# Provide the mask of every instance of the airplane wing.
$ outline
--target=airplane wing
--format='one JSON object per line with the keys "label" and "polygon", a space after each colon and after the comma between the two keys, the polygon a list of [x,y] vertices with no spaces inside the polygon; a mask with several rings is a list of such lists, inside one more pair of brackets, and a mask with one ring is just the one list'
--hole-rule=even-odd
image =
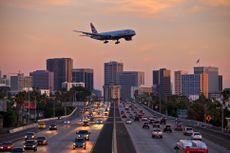
{"label": "airplane wing", "polygon": [[80,36],[101,36],[101,35],[94,33],[85,32],[83,31],[73,30],[73,32],[78,32],[83,34],[85,34]]}

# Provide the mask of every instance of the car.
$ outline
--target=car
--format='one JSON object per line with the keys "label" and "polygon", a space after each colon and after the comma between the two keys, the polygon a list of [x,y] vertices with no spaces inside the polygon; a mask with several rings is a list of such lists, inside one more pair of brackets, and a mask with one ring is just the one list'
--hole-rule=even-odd
{"label": "car", "polygon": [[183,131],[182,124],[178,124],[180,123],[176,124],[174,130],[177,131]]}
{"label": "car", "polygon": [[24,148],[18,147],[16,147],[12,149],[11,153],[25,153],[25,152]]}
{"label": "car", "polygon": [[64,120],[64,124],[67,125],[71,123],[69,120]]}
{"label": "car", "polygon": [[142,127],[142,128],[146,129],[144,128],[149,129],[150,128],[148,123],[146,122],[145,122]]}
{"label": "car", "polygon": [[200,132],[193,132],[191,136],[192,139],[195,140],[202,140],[202,134],[201,136]]}
{"label": "car", "polygon": [[152,138],[163,138],[163,134],[160,128],[154,128],[152,132]]}
{"label": "car", "polygon": [[148,118],[146,117],[142,117],[141,121],[146,122],[148,121]]}
{"label": "car", "polygon": [[77,136],[77,138],[84,138],[85,140],[89,140],[89,138],[90,132],[87,130],[80,130],[76,132]]}
{"label": "car", "polygon": [[151,126],[154,128],[160,128],[160,124],[155,124],[155,123]]}
{"label": "car", "polygon": [[97,119],[95,123],[98,124],[103,124],[103,120],[99,119],[98,120]]}
{"label": "car", "polygon": [[163,116],[160,120],[160,124],[166,124],[166,118],[164,117]]}
{"label": "car", "polygon": [[38,145],[48,145],[48,139],[47,141],[46,137],[42,136],[38,136],[40,137],[37,137],[37,141]]}
{"label": "car", "polygon": [[73,143],[73,149],[80,148],[86,149],[86,140],[83,138],[76,138]]}
{"label": "car", "polygon": [[172,133],[172,130],[171,125],[166,125],[163,131],[166,132]]}
{"label": "car", "polygon": [[180,140],[177,142],[175,147],[174,148],[176,151],[176,153],[207,153],[209,152],[208,149],[207,145],[202,141],[196,140],[181,140],[183,139]]}
{"label": "car", "polygon": [[34,132],[27,132],[25,136],[24,135],[25,141],[28,140],[35,140],[36,138],[36,136]]}
{"label": "car", "polygon": [[187,136],[191,136],[193,133],[194,132],[192,127],[185,127],[183,133],[183,134]]}
{"label": "car", "polygon": [[4,143],[0,144],[0,150],[1,152],[10,151],[13,149],[13,144],[10,142],[2,142]]}
{"label": "car", "polygon": [[89,126],[89,122],[87,121],[83,121],[82,127],[83,126]]}
{"label": "car", "polygon": [[139,121],[140,120],[138,116],[135,116],[134,119],[134,121]]}
{"label": "car", "polygon": [[52,124],[49,126],[49,130],[57,130],[57,125],[56,124]]}
{"label": "car", "polygon": [[46,127],[46,123],[43,121],[39,121],[38,124],[38,128],[41,129],[45,129]]}
{"label": "car", "polygon": [[34,140],[27,140],[24,144],[24,149],[27,150],[32,150],[37,151],[37,142]]}
{"label": "car", "polygon": [[126,124],[132,124],[132,120],[131,119],[127,119],[126,122]]}

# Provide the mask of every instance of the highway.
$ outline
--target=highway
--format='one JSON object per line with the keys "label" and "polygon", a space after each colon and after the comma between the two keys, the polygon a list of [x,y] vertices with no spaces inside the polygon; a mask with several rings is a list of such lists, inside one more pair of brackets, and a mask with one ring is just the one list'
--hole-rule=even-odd
{"label": "highway", "polygon": [[[132,124],[128,124],[124,125],[126,126],[136,149],[137,153],[150,153],[154,152],[161,153],[170,153],[175,152],[174,148],[176,144],[177,141],[181,139],[190,139],[190,137],[186,136],[184,136],[182,132],[178,131],[173,131],[173,133],[163,133],[163,139],[154,139],[151,137],[151,133],[153,128],[150,125],[150,129],[144,129],[142,128],[143,122],[139,121],[141,122],[133,122]],[[230,151],[223,147],[211,141],[204,136],[203,141],[206,143],[207,147],[208,145],[209,153],[229,153]],[[152,115],[149,111],[145,110],[142,106],[138,105],[137,105],[139,109],[141,109],[145,112],[146,116],[150,116]],[[173,127],[174,127],[174,125],[172,121],[166,123],[169,124]],[[163,125],[161,125],[161,128],[163,128]],[[125,119],[122,120],[125,121]]]}
{"label": "highway", "polygon": [[[57,130],[55,130],[51,131],[47,128],[43,130],[33,129],[27,130],[30,131],[36,132],[36,136],[44,136],[46,137],[48,141],[48,145],[40,146],[38,146],[37,151],[37,152],[41,153],[45,153],[49,152],[51,153],[55,152],[62,153],[70,153],[74,152],[85,153],[90,153],[93,147],[104,124],[95,124],[92,122],[90,122],[90,126],[86,126],[84,127],[82,126],[82,122],[80,122],[81,115],[79,113],[75,113],[73,116],[68,119],[69,121],[70,119],[71,123],[67,125],[62,121],[59,120],[55,123],[57,123]],[[73,150],[72,147],[73,142],[76,136],[76,131],[80,130],[84,130],[82,129],[90,131],[90,137],[89,141],[86,142],[86,150],[85,150],[81,148],[76,148],[76,150]],[[13,143],[14,147],[23,147],[24,143],[24,134],[23,137],[21,131],[16,139],[19,139]],[[104,116],[100,116],[102,117],[97,117],[97,119],[101,119],[104,121],[108,118]],[[28,131],[24,131],[24,133],[25,133]]]}

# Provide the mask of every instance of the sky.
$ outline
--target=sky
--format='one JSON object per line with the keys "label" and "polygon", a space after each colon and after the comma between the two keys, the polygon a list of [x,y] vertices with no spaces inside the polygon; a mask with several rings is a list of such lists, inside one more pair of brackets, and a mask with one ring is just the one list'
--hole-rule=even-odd
{"label": "sky", "polygon": [[[0,69],[3,74],[22,72],[26,74],[35,70],[46,69],[46,59],[50,58],[65,57],[69,57],[73,59],[74,63],[74,68],[94,68],[95,87],[101,90],[104,81],[103,70],[103,63],[113,61],[124,62],[124,70],[141,71],[145,72],[145,85],[150,86],[152,83],[152,70],[163,68],[170,69],[172,77],[175,70],[183,70],[193,74],[193,66],[214,66],[219,68],[219,73],[224,77],[224,87],[230,87],[230,0],[41,0],[1,0],[0,3]],[[74,29],[85,31],[90,31],[89,22],[93,22],[98,32],[102,32],[130,28],[135,30],[137,35],[133,37],[133,41],[129,41],[121,40],[120,45],[115,45],[113,41],[107,44],[85,37],[80,37],[79,34],[72,31]],[[197,59],[200,59],[200,63],[196,65]]]}

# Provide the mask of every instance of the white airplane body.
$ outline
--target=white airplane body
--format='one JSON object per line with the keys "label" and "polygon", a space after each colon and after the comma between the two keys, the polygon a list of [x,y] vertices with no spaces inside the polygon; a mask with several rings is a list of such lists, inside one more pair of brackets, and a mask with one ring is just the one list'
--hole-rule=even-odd
{"label": "white airplane body", "polygon": [[111,40],[115,40],[116,41],[115,44],[119,44],[120,43],[119,39],[123,38],[127,41],[131,41],[133,36],[136,35],[135,31],[131,29],[117,30],[116,31],[104,32],[98,33],[96,29],[92,23],[90,23],[92,33],[88,32],[80,31],[76,30],[72,30],[75,32],[79,32],[83,34],[83,35],[80,36],[85,36],[89,37],[93,39],[104,41],[104,43],[108,43],[110,39]]}

